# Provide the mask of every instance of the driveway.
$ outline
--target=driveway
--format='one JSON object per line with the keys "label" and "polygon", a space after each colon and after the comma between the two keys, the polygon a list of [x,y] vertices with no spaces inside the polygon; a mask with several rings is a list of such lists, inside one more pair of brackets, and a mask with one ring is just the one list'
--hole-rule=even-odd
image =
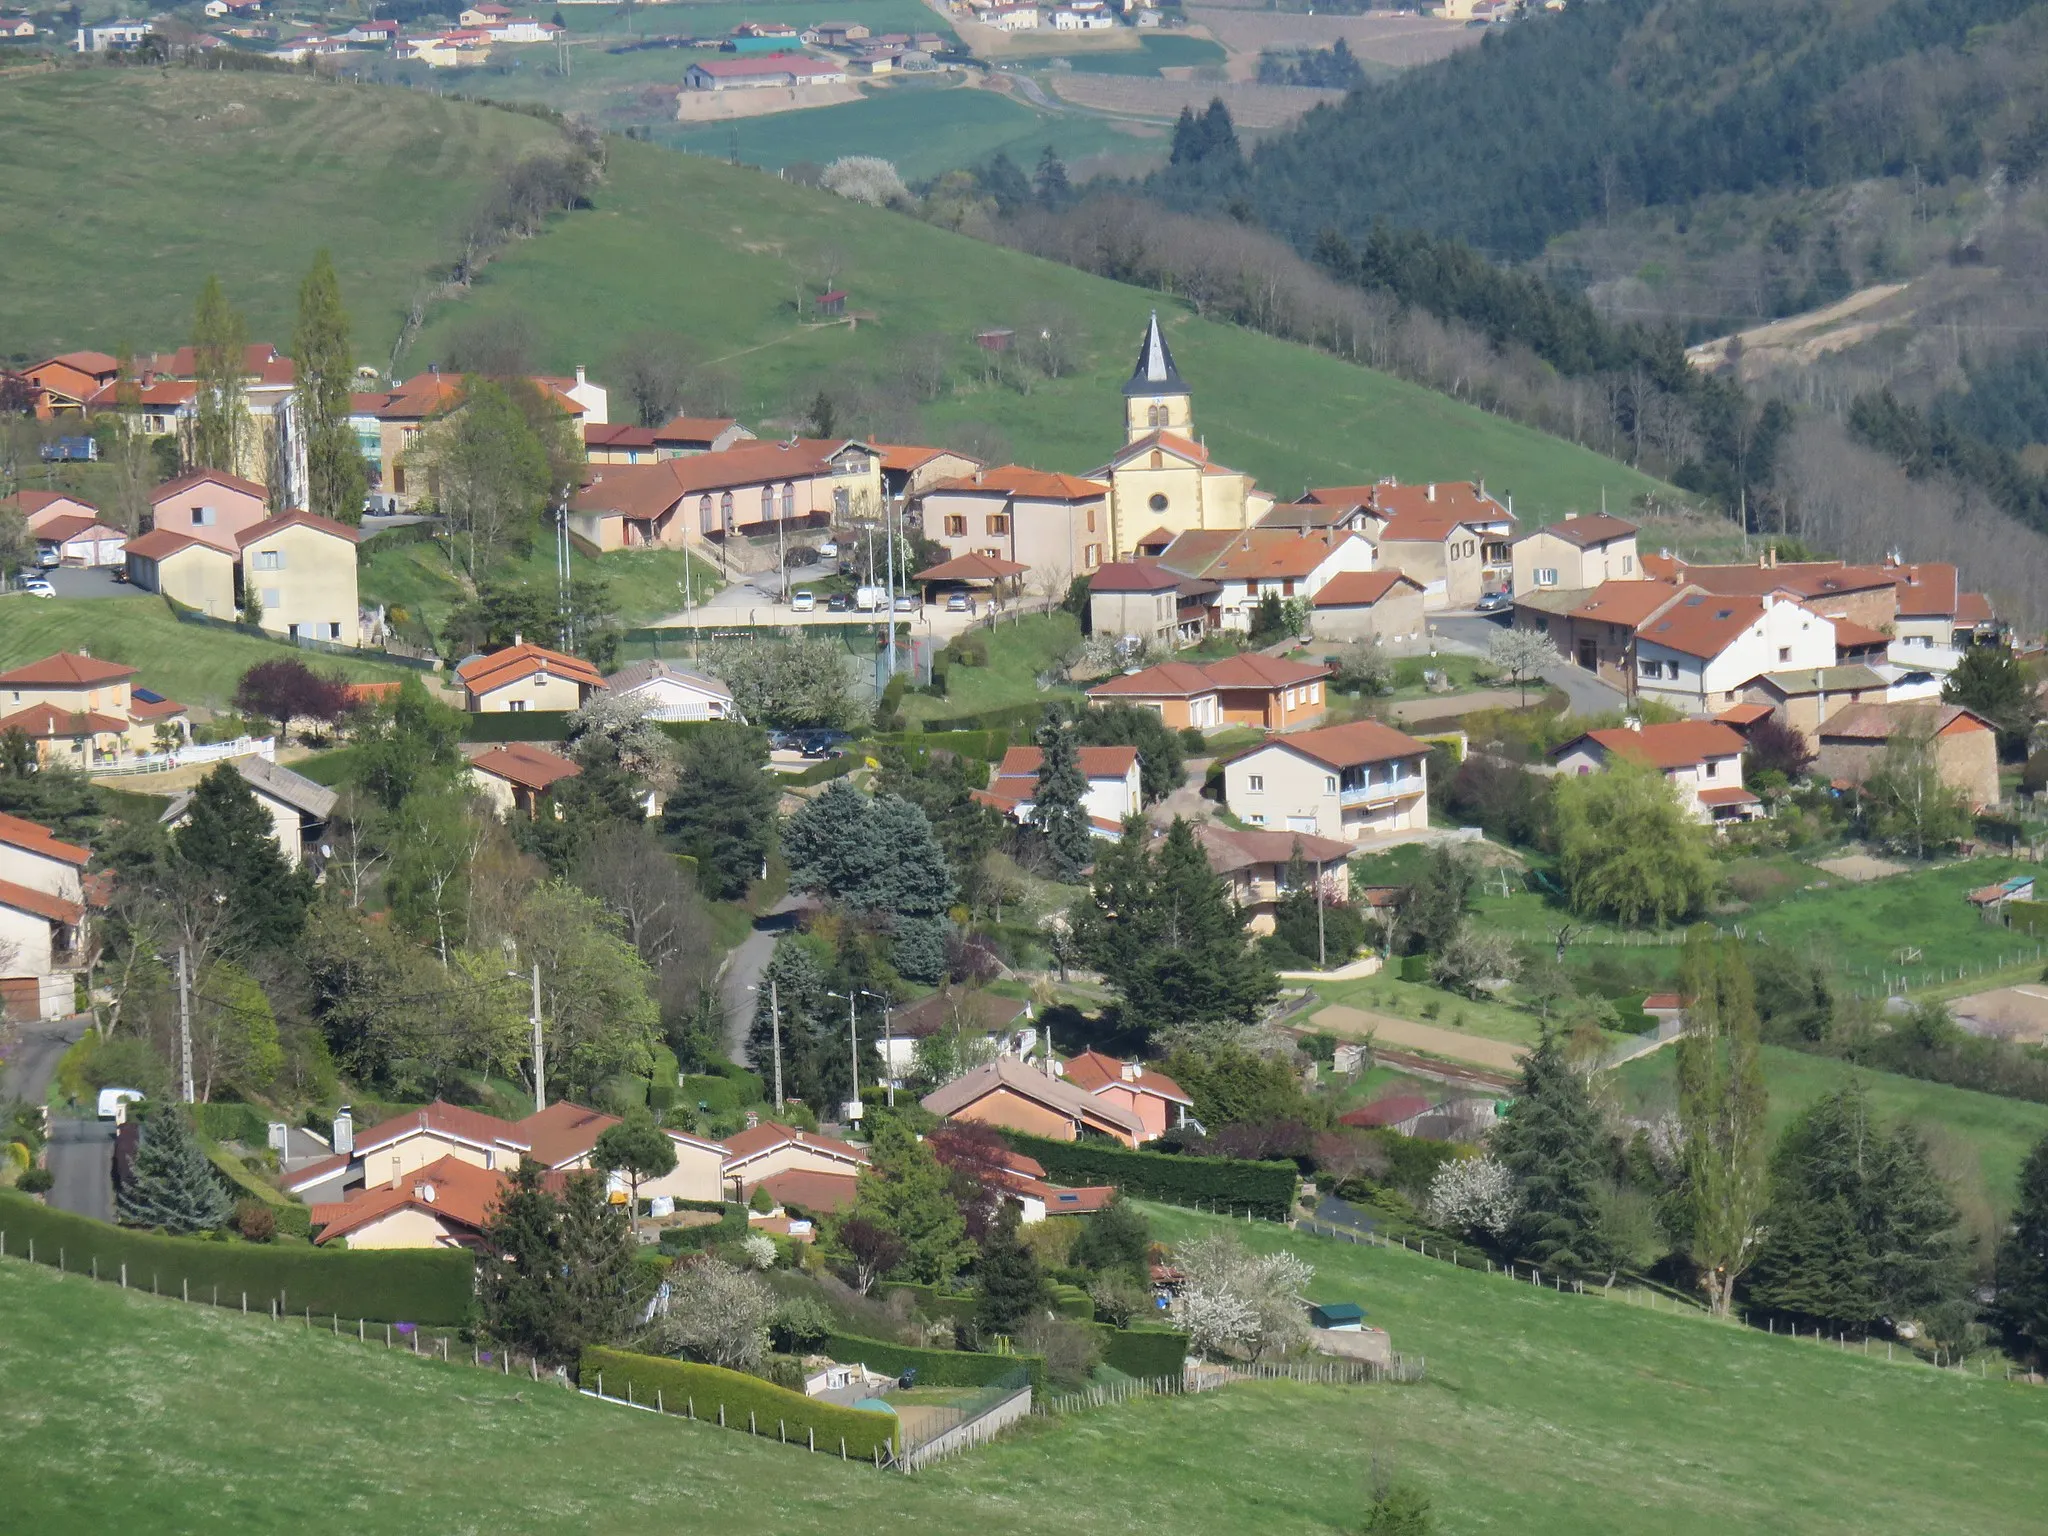
{"label": "driveway", "polygon": [[95,598],[148,596],[125,582],[115,582],[112,573],[113,567],[77,568],[60,566],[46,569],[42,572],[58,598]]}
{"label": "driveway", "polygon": [[55,1181],[46,1201],[50,1206],[107,1223],[113,1220],[112,1171],[116,1126],[110,1121],[57,1118],[52,1121],[46,1161]]}
{"label": "driveway", "polygon": [[[1543,680],[1565,692],[1571,712],[1582,715],[1597,714],[1622,708],[1628,703],[1624,695],[1592,674],[1566,661],[1544,672]],[[1429,622],[1431,633],[1441,648],[1475,656],[1485,656],[1493,633],[1508,626],[1507,617],[1491,617],[1470,613],[1444,613],[1433,616]]]}
{"label": "driveway", "polygon": [[1310,1021],[1317,1027],[1348,1039],[1373,1038],[1380,1042],[1452,1060],[1510,1072],[1518,1071],[1529,1046],[1472,1034],[1461,1030],[1430,1025],[1345,1005],[1331,1005],[1316,1012]]}
{"label": "driveway", "polygon": [[721,1002],[726,1026],[728,1059],[745,1065],[747,1037],[752,1027],[756,1002],[754,988],[760,984],[778,939],[795,928],[799,900],[786,896],[769,914],[756,920],[751,933],[729,955],[720,984]]}
{"label": "driveway", "polygon": [[24,1024],[19,1027],[17,1047],[5,1062],[4,1092],[11,1097],[18,1097],[38,1105],[45,1101],[58,1063],[65,1051],[82,1037],[90,1022],[89,1016],[81,1014],[57,1021]]}

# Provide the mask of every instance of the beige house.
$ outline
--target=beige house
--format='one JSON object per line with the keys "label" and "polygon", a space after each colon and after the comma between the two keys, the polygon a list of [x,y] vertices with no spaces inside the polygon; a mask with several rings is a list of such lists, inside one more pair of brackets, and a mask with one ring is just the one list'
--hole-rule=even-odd
{"label": "beige house", "polygon": [[1169,661],[1109,679],[1088,689],[1088,698],[1096,704],[1124,704],[1156,710],[1169,728],[1213,730],[1232,725],[1247,725],[1270,731],[1298,729],[1318,722],[1327,710],[1326,684],[1334,669],[1324,664],[1298,662],[1253,651],[1207,663]]}
{"label": "beige house", "polygon": [[342,1200],[347,1190],[389,1186],[447,1157],[488,1172],[508,1172],[533,1151],[531,1143],[509,1121],[437,1100],[415,1110],[409,1110],[358,1134],[346,1106],[336,1117],[332,1131],[333,1155],[297,1170],[285,1180],[284,1190],[309,1202]]}
{"label": "beige house", "polygon": [[1092,478],[1110,486],[1110,546],[1103,559],[1123,560],[1191,529],[1244,529],[1252,526],[1272,508],[1274,498],[1258,489],[1250,476],[1212,462],[1194,427],[1191,390],[1179,374],[1153,312],[1132,375],[1123,387],[1125,444]]}
{"label": "beige house", "polygon": [[921,445],[875,443],[871,446],[880,454],[885,493],[892,499],[915,498],[941,483],[970,476],[985,467],[981,461],[957,450]]}
{"label": "beige house", "polygon": [[1377,722],[1362,721],[1275,738],[1235,756],[1225,765],[1225,801],[1232,814],[1257,829],[1305,833],[1355,843],[1394,833],[1428,828],[1427,745]]}
{"label": "beige house", "polygon": [[1215,873],[1226,882],[1232,902],[1250,931],[1260,935],[1273,933],[1278,902],[1288,893],[1287,872],[1297,853],[1307,865],[1310,879],[1322,882],[1326,901],[1347,902],[1350,894],[1349,859],[1356,849],[1353,843],[1302,832],[1244,830],[1207,820],[1194,824],[1194,834]]}
{"label": "beige house", "polygon": [[85,884],[89,850],[60,840],[38,823],[0,813],[0,1017],[41,1021],[68,1016],[75,1009],[74,973],[88,964],[89,911]]}
{"label": "beige house", "polygon": [[868,1165],[868,1155],[863,1149],[837,1139],[803,1131],[772,1121],[763,1121],[725,1139],[726,1154],[720,1174],[730,1198],[745,1198],[756,1185],[777,1175],[802,1172],[843,1177],[855,1176]]}
{"label": "beige house", "polygon": [[1485,493],[1483,483],[1448,481],[1405,486],[1388,479],[1371,485],[1313,488],[1301,502],[1349,512],[1379,549],[1378,567],[1398,570],[1423,585],[1429,611],[1471,608],[1483,595],[1508,588],[1513,572],[1510,543],[1515,523],[1511,511]]}
{"label": "beige house", "polygon": [[1028,567],[1034,584],[1063,587],[1074,575],[1089,575],[1104,563],[1108,537],[1107,485],[1095,480],[1007,465],[939,481],[924,492],[919,506],[925,538],[944,547],[949,559],[973,553],[1010,560]]}
{"label": "beige house", "polygon": [[[272,836],[293,868],[308,860],[320,863],[320,840],[338,800],[337,792],[261,756],[235,758],[228,766],[244,780],[272,822]],[[186,824],[193,796],[189,790],[174,797],[159,818],[163,825],[172,829]]]}
{"label": "beige house", "polygon": [[[531,1144],[528,1155],[551,1171],[564,1173],[590,1169],[596,1141],[607,1129],[621,1123],[617,1117],[560,1100],[516,1123],[515,1130]],[[676,1166],[670,1173],[640,1182],[637,1193],[642,1200],[666,1197],[678,1200],[709,1202],[723,1198],[721,1171],[730,1149],[720,1143],[665,1129],[676,1155]],[[609,1180],[614,1200],[629,1198],[630,1182],[616,1173]]]}
{"label": "beige house", "polygon": [[199,469],[158,485],[150,497],[153,530],[177,533],[204,542],[232,556],[239,552],[238,535],[269,518],[268,490],[261,484],[219,471]]}
{"label": "beige house", "polygon": [[587,702],[591,694],[606,687],[603,677],[586,660],[521,641],[505,649],[467,659],[457,667],[456,674],[464,689],[466,709],[478,713],[548,711],[571,712]]}
{"label": "beige house", "polygon": [[1859,785],[1877,771],[1894,736],[1904,730],[1930,731],[1935,759],[1942,781],[1963,794],[1973,810],[2001,802],[1995,728],[1985,718],[1961,706],[1937,704],[1863,704],[1840,709],[1820,726],[1816,737],[1817,771],[1832,780]]}
{"label": "beige house", "polygon": [[1684,721],[1591,731],[1551,753],[1560,773],[1579,775],[1602,771],[1615,756],[1655,768],[1677,789],[1682,806],[1695,821],[1717,825],[1754,819],[1763,813],[1759,797],[1743,785],[1744,738],[1730,725],[1716,721]]}
{"label": "beige house", "polygon": [[155,750],[158,727],[167,725],[182,738],[186,725],[184,705],[132,685],[137,669],[66,651],[0,674],[0,735],[18,731],[38,744],[40,762],[60,761],[83,768]]}
{"label": "beige house", "polygon": [[1310,600],[1337,576],[1373,571],[1379,558],[1371,542],[1363,535],[1328,528],[1311,532],[1261,527],[1234,531],[1201,530],[1179,534],[1157,560],[1168,569],[1218,585],[1218,592],[1210,601],[1221,629],[1248,632],[1265,597]]}
{"label": "beige house", "polygon": [[1340,573],[1329,580],[1311,599],[1311,631],[1318,640],[1356,641],[1371,638],[1388,645],[1416,641],[1426,636],[1425,594],[1423,586],[1397,569]]}
{"label": "beige house", "polygon": [[1770,673],[1753,679],[1743,690],[1746,702],[1766,706],[1785,723],[1813,742],[1822,724],[1849,705],[1889,702],[1890,692],[1887,681],[1867,665],[1851,664]]}
{"label": "beige house", "polygon": [[355,648],[360,640],[357,570],[358,532],[342,523],[301,510],[291,510],[244,530],[237,538],[240,548],[239,585],[243,595],[254,591],[261,602],[261,628],[294,639],[306,637]]}
{"label": "beige house", "polygon": [[468,761],[469,782],[490,804],[501,820],[536,817],[544,805],[552,807],[552,796],[558,784],[581,773],[577,764],[540,746],[521,742],[488,749]]}
{"label": "beige house", "polygon": [[879,518],[883,504],[882,455],[869,445],[849,440],[756,441],[749,439],[715,452],[694,453],[648,464],[592,466],[587,479],[570,499],[570,531],[596,551],[645,547],[705,549],[730,540],[826,526],[836,521]]}
{"label": "beige house", "polygon": [[505,1184],[505,1173],[483,1168],[460,1156],[447,1154],[417,1168],[396,1170],[375,1186],[359,1187],[347,1199],[333,1199],[314,1204],[311,1213],[314,1246],[369,1250],[451,1248],[482,1251],[484,1231]]}
{"label": "beige house", "polygon": [[1631,696],[1637,684],[1636,641],[1639,628],[1682,596],[1682,590],[1659,580],[1609,580],[1589,590],[1562,588],[1517,589],[1514,601],[1514,626],[1547,634],[1564,658]]}
{"label": "beige house", "polygon": [[1055,1140],[1076,1141],[1084,1134],[1106,1135],[1133,1149],[1150,1136],[1145,1122],[1135,1111],[1009,1057],[1001,1057],[927,1094],[921,1101],[923,1107],[944,1119],[988,1125]]}
{"label": "beige house", "polygon": [[235,555],[217,544],[161,527],[128,541],[124,552],[130,582],[140,590],[156,592],[209,617],[232,622],[237,616],[235,581],[237,565]]}
{"label": "beige house", "polygon": [[1585,516],[1568,512],[1564,520],[1522,536],[1511,545],[1513,591],[1518,594],[1548,588],[1584,589],[1596,587],[1605,582],[1633,580],[1642,575],[1637,556],[1637,526],[1605,514]]}
{"label": "beige house", "polygon": [[1215,625],[1212,603],[1221,590],[1218,584],[1168,570],[1153,558],[1106,563],[1090,575],[1089,630],[1094,635],[1133,638],[1164,650],[1194,642]]}

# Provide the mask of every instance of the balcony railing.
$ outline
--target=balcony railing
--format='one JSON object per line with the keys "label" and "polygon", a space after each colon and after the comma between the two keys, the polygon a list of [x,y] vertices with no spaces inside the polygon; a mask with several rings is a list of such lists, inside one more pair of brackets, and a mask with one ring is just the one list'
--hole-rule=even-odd
{"label": "balcony railing", "polygon": [[1346,806],[1378,803],[1423,793],[1427,781],[1423,775],[1397,776],[1391,780],[1342,788],[1339,793],[1340,806]]}

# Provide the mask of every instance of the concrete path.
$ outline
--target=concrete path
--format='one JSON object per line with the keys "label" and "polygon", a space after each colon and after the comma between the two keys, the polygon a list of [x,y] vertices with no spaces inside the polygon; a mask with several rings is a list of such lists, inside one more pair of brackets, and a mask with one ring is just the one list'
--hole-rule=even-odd
{"label": "concrete path", "polygon": [[19,1027],[17,1047],[7,1058],[3,1087],[6,1094],[37,1104],[45,1102],[57,1065],[65,1051],[82,1038],[90,1023],[90,1015],[79,1014],[62,1020],[25,1024]]}
{"label": "concrete path", "polygon": [[1331,1005],[1311,1016],[1313,1026],[1347,1038],[1360,1039],[1370,1036],[1391,1045],[1411,1048],[1428,1054],[1506,1071],[1516,1071],[1529,1046],[1421,1023],[1345,1005]]}
{"label": "concrete path", "polygon": [[798,900],[787,896],[766,916],[756,920],[751,933],[730,954],[720,981],[721,1004],[726,1025],[727,1058],[743,1065],[747,1063],[746,1040],[752,1026],[756,1004],[753,988],[760,983],[778,940],[795,927]]}

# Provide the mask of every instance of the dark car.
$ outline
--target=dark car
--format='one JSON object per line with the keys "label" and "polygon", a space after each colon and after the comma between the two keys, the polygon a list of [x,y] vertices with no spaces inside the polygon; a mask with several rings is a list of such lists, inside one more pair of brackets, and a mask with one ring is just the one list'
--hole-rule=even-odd
{"label": "dark car", "polygon": [[827,610],[831,612],[845,612],[851,609],[851,597],[845,593],[833,593],[828,596],[827,603]]}

